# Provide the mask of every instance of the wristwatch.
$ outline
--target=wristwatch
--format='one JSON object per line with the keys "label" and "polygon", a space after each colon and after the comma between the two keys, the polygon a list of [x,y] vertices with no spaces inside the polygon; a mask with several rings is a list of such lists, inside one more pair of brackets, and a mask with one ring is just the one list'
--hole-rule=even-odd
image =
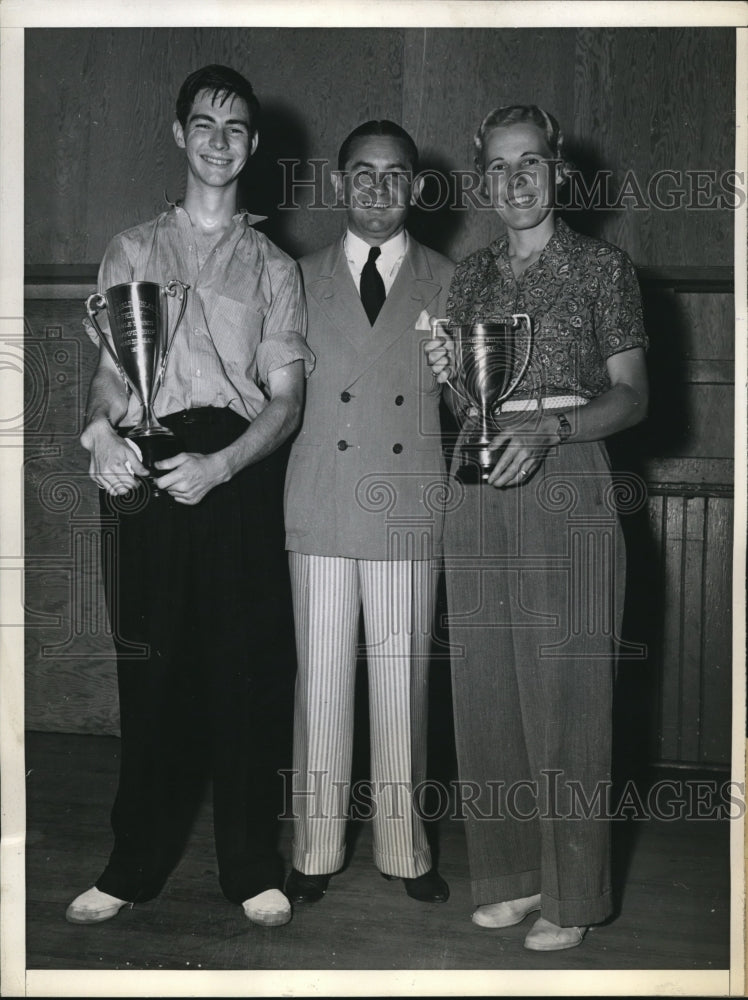
{"label": "wristwatch", "polygon": [[572,428],[565,414],[561,413],[557,416],[558,422],[557,433],[559,441],[562,444],[566,442],[572,433]]}

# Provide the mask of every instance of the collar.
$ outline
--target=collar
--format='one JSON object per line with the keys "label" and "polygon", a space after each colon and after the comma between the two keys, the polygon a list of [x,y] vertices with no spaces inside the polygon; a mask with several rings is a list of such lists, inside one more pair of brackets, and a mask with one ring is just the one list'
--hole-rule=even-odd
{"label": "collar", "polygon": [[247,209],[243,208],[238,211],[233,217],[234,222],[240,219],[244,219],[248,225],[253,226],[258,224],[267,220],[267,216],[250,213]]}
{"label": "collar", "polygon": [[[574,239],[574,233],[562,218],[556,216],[554,230],[546,245],[540,254],[543,258],[571,245]],[[490,244],[489,249],[497,258],[508,259],[508,235],[505,234]]]}
{"label": "collar", "polygon": [[[245,221],[247,225],[253,226],[267,220],[267,216],[251,214],[245,207],[237,211],[232,217],[233,222]],[[187,214],[180,201],[174,202],[170,201],[165,190],[164,196],[167,203],[170,207],[170,210],[174,212],[183,212]]]}
{"label": "collar", "polygon": [[[378,268],[383,272],[390,268],[405,255],[408,248],[408,234],[404,228],[402,231],[380,245],[381,254],[377,261]],[[368,258],[371,246],[348,228],[344,237],[344,249],[346,257],[358,271],[362,270]]]}

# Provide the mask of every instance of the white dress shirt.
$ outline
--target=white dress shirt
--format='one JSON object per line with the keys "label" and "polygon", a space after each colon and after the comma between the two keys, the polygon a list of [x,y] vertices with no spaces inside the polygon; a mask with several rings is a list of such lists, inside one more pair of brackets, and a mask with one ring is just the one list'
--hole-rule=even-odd
{"label": "white dress shirt", "polygon": [[[389,293],[408,248],[408,238],[407,231],[403,230],[380,246],[381,254],[374,263],[383,280],[386,294]],[[368,258],[371,246],[355,234],[349,229],[346,233],[344,241],[344,249],[352,277],[359,293],[361,273]]]}

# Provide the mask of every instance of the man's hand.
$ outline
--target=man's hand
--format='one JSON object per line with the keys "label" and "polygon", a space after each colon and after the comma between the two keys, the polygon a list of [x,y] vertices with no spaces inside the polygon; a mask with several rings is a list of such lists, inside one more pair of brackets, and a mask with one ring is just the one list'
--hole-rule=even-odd
{"label": "man's hand", "polygon": [[207,455],[195,453],[183,452],[175,456],[155,463],[157,469],[167,473],[154,480],[156,486],[167,491],[177,502],[189,505],[194,505],[200,502],[214,486],[227,481],[231,478],[228,462],[221,452]]}
{"label": "man's hand", "polygon": [[80,437],[81,445],[90,452],[89,475],[98,486],[114,496],[125,494],[138,486],[137,476],[148,476],[148,471],[138,459],[135,451],[113,428],[107,419],[101,417],[89,422]]}

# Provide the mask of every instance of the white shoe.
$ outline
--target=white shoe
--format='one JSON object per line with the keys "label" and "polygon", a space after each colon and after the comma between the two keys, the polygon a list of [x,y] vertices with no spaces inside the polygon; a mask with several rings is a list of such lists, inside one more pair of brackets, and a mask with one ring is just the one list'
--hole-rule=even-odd
{"label": "white shoe", "polygon": [[291,904],[284,894],[278,889],[269,889],[244,901],[242,905],[244,912],[250,921],[265,926],[282,926],[291,920],[292,913]]}
{"label": "white shoe", "polygon": [[114,917],[124,906],[132,907],[132,903],[100,891],[95,886],[75,898],[67,908],[65,916],[67,921],[79,924],[86,924],[102,922]]}
{"label": "white shoe", "polygon": [[526,949],[538,951],[555,951],[568,949],[580,945],[588,928],[575,926],[562,927],[552,922],[540,917],[526,937],[524,943]]}
{"label": "white shoe", "polygon": [[501,928],[513,926],[522,922],[530,912],[541,910],[541,897],[539,893],[535,895],[514,900],[479,906],[472,915],[472,922],[480,926],[490,928]]}

